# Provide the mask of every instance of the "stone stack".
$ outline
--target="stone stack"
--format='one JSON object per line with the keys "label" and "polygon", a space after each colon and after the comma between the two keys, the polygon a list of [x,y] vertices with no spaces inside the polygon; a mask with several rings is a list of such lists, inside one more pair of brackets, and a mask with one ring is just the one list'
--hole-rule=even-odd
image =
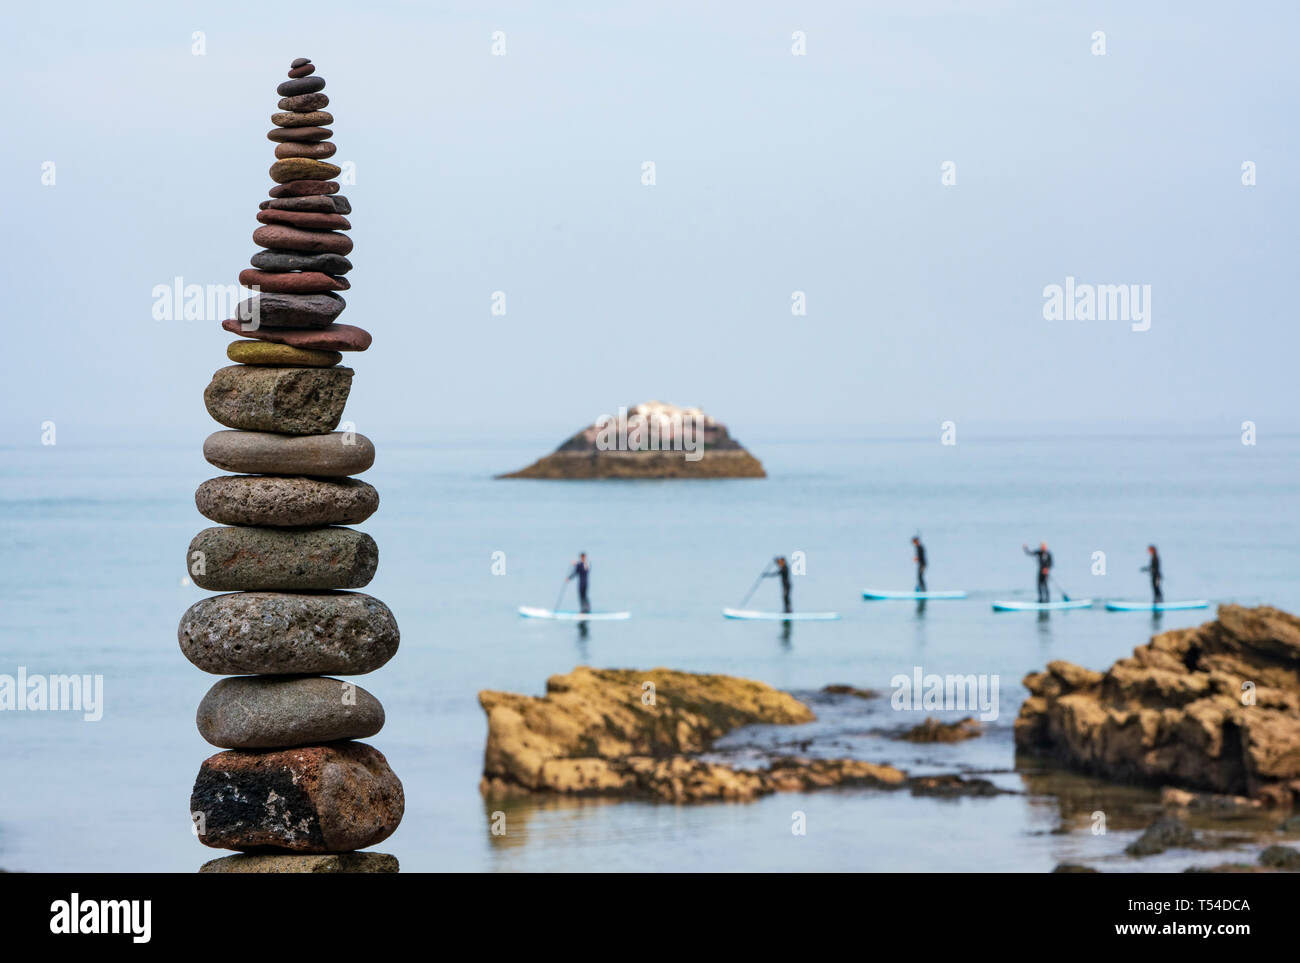
{"label": "stone stack", "polygon": [[258,291],[223,328],[246,337],[227,346],[232,365],[218,369],[204,395],[207,411],[224,427],[204,442],[204,458],[229,474],[206,480],[196,491],[196,506],[217,525],[200,532],[190,544],[186,567],[197,586],[227,593],[202,599],[184,614],[177,634],[185,656],[203,671],[235,677],[217,681],[198,706],[197,725],[205,740],[225,750],[203,762],[191,798],[192,821],[203,844],[246,853],[206,863],[206,872],[392,872],[398,865],[388,854],[353,852],[379,843],[394,832],[405,810],[402,785],[379,751],[355,740],[376,735],[385,720],[380,701],[358,686],[332,677],[370,673],[396,653],[400,633],[390,609],[371,596],[352,591],[366,586],[376,571],[378,550],[371,536],[348,527],[367,519],[379,506],[375,488],[352,477],[372,466],[375,448],[364,436],[338,428],[355,371],[340,365],[343,351],[365,351],[372,337],[360,328],[337,323],[351,265],[347,198],[338,195],[327,96],[310,60],[293,60],[268,139],[276,143],[270,199],[261,203],[254,239],[260,249],[238,281]]}

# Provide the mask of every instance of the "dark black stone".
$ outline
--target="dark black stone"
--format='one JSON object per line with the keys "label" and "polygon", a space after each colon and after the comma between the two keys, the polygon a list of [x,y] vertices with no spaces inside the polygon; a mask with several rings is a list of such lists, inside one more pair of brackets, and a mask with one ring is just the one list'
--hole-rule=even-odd
{"label": "dark black stone", "polygon": [[214,771],[205,766],[200,769],[193,789],[190,804],[191,818],[202,830],[202,840],[208,845],[254,852],[262,848],[237,845],[252,832],[285,827],[287,841],[299,841],[305,836],[316,849],[324,846],[324,839],[315,807],[309,795],[293,781],[293,773],[286,769],[274,773],[252,772],[231,773]]}
{"label": "dark black stone", "polygon": [[277,93],[282,97],[294,96],[316,92],[322,90],[325,86],[325,80],[316,74],[305,77],[297,78],[284,81],[277,88]]}
{"label": "dark black stone", "polygon": [[337,276],[345,274],[352,269],[352,264],[346,257],[336,254],[315,254],[307,252],[272,251],[259,251],[249,260],[252,266],[261,270],[277,272],[290,271],[316,271]]}
{"label": "dark black stone", "polygon": [[251,318],[252,302],[257,301],[258,324],[274,328],[288,327],[295,328],[323,328],[329,326],[347,305],[343,298],[331,292],[312,294],[261,293],[257,298],[250,298],[240,302],[238,318]]}

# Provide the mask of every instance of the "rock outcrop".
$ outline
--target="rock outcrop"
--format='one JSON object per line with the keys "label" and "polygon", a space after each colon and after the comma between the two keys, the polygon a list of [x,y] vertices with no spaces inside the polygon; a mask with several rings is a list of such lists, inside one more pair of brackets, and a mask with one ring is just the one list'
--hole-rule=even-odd
{"label": "rock outcrop", "polygon": [[726,427],[697,408],[683,408],[651,400],[603,417],[565,441],[556,451],[521,470],[497,476],[501,478],[572,479],[766,478],[762,464],[730,436]]}
{"label": "rock outcrop", "polygon": [[1169,631],[1156,636],[1102,674],[1062,661],[1049,663],[1045,672],[1029,674],[1023,682],[1032,694],[1023,705],[1015,725],[1016,745],[1024,751],[1049,756],[1087,772],[1122,781],[1173,786],[1230,796],[1245,796],[1280,805],[1300,804],[1300,619],[1273,607],[1220,606],[1217,620],[1194,628]]}
{"label": "rock outcrop", "polygon": [[767,769],[741,769],[692,757],[708,750],[716,739],[741,726],[760,723],[787,725],[814,721],[813,713],[797,699],[758,682],[720,675],[704,675],[668,670],[599,670],[579,666],[571,674],[549,677],[544,698],[484,690],[478,697],[488,717],[488,738],[480,790],[489,797],[554,793],[654,798],[671,801],[749,800],[774,792],[852,785],[899,789],[907,785],[907,775],[894,767],[847,759],[807,759],[785,756],[774,758]]}
{"label": "rock outcrop", "polygon": [[270,199],[262,203],[253,240],[262,248],[238,279],[256,292],[222,328],[248,338],[227,346],[230,365],[217,370],[203,397],[210,416],[229,429],[210,436],[203,449],[209,463],[238,475],[208,479],[195,494],[198,510],[221,525],[203,530],[191,543],[185,561],[194,585],[231,594],[202,599],[184,613],[177,634],[183,654],[206,672],[240,676],[217,682],[202,701],[195,720],[204,739],[225,750],[203,761],[189,804],[197,837],[208,846],[256,853],[208,862],[201,872],[397,872],[395,857],[354,851],[382,842],[396,830],[404,811],[403,787],[380,751],[356,741],[379,733],[386,717],[379,699],[354,684],[324,675],[366,673],[388,662],[399,645],[398,627],[388,607],[370,596],[338,590],[365,587],[376,571],[379,550],[371,536],[344,526],[366,520],[379,506],[377,490],[350,477],[371,467],[375,450],[367,438],[338,428],[356,372],[340,365],[343,351],[362,352],[372,341],[368,332],[335,321],[347,304],[335,291],[349,290],[350,252],[350,202],[337,195],[339,167],[321,160],[334,154],[323,82],[307,58],[292,61],[268,138],[276,144]]}
{"label": "rock outcrop", "polygon": [[918,743],[951,743],[979,737],[983,734],[983,728],[980,722],[972,717],[967,717],[952,723],[944,723],[934,717],[927,717],[922,723],[902,733],[897,737],[903,740]]}

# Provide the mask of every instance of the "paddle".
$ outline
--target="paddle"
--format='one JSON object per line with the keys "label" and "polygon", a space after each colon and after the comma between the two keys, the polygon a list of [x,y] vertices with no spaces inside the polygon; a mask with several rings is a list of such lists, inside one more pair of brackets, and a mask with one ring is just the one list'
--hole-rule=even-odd
{"label": "paddle", "polygon": [[1069,596],[1057,580],[1053,577],[1051,577],[1051,581],[1055,584],[1063,599],[1067,603],[1071,601]]}
{"label": "paddle", "polygon": [[570,578],[566,576],[565,580],[563,582],[552,611],[554,612],[558,612],[560,603],[567,589],[567,585]]}
{"label": "paddle", "polygon": [[742,609],[752,596],[762,582],[764,578],[768,577],[770,573],[770,569],[766,567],[765,568],[741,602],[737,605],[737,609]]}

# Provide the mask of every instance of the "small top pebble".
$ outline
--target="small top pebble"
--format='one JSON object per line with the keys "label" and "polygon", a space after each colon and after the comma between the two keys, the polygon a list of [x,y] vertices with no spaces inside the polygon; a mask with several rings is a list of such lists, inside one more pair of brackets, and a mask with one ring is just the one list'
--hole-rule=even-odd
{"label": "small top pebble", "polygon": [[290,63],[291,70],[305,65],[311,63],[310,58],[296,58]]}

